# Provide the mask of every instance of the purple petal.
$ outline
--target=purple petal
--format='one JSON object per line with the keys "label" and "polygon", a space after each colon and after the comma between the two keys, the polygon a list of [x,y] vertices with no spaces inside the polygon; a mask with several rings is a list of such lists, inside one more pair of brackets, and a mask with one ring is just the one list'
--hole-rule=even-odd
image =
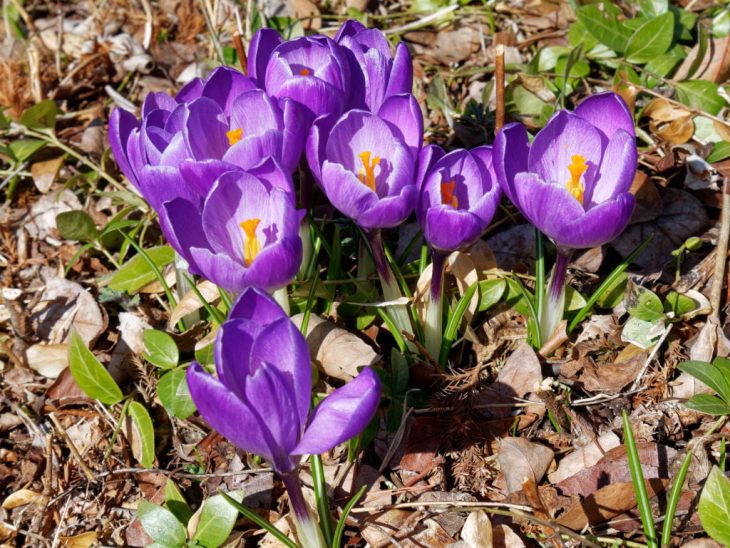
{"label": "purple petal", "polygon": [[569,111],[561,111],[552,117],[545,127],[537,134],[530,148],[528,163],[529,171],[537,174],[545,181],[565,187],[572,177],[568,168],[573,162],[573,157],[577,155],[582,156],[589,167],[582,177],[586,186],[590,185],[595,178],[601,162],[604,145],[604,137],[593,125]]}
{"label": "purple petal", "polygon": [[220,66],[213,70],[206,80],[202,92],[202,96],[207,97],[215,101],[226,114],[230,114],[232,105],[235,99],[244,92],[256,89],[255,84],[248,78],[240,72],[229,67],[224,66]]}
{"label": "purple petal", "polygon": [[178,92],[175,97],[176,102],[181,103],[188,103],[202,96],[203,82],[200,78],[195,78],[183,86]]}
{"label": "purple petal", "polygon": [[250,174],[267,183],[273,188],[278,188],[293,195],[294,193],[294,185],[289,172],[285,171],[279,163],[274,158],[268,158],[254,167],[248,170]]}
{"label": "purple petal", "polygon": [[472,244],[486,231],[489,221],[485,222],[474,214],[466,210],[457,210],[451,207],[440,205],[430,208],[426,214],[423,230],[424,237],[431,246],[446,251],[454,251]]}
{"label": "purple petal", "polygon": [[184,161],[190,157],[190,153],[182,133],[177,133],[168,144],[159,159],[159,165],[177,167]]}
{"label": "purple petal", "polygon": [[251,135],[260,135],[270,130],[282,130],[284,124],[282,114],[278,105],[262,90],[249,91],[237,97],[233,103],[231,110],[230,127],[234,129],[243,129],[243,137]]}
{"label": "purple petal", "polygon": [[211,99],[203,97],[195,101],[189,105],[189,114],[184,135],[193,158],[197,160],[214,159],[221,159],[230,146],[226,133],[229,128],[223,112],[218,104]]}
{"label": "purple petal", "polygon": [[413,88],[413,67],[410,53],[406,45],[402,41],[396,45],[393,63],[390,71],[388,83],[386,91],[386,97],[401,94],[411,93]]}
{"label": "purple petal", "polygon": [[259,86],[263,86],[264,79],[267,65],[273,51],[282,41],[281,37],[275,30],[267,28],[261,28],[253,36],[249,49],[247,63],[248,74]]}
{"label": "purple petal", "polygon": [[265,431],[261,428],[262,424],[259,416],[245,403],[219,381],[205,371],[197,362],[193,362],[188,369],[186,377],[191,396],[201,416],[218,432],[242,450],[256,454],[268,460],[272,460],[276,448],[272,447]]}
{"label": "purple petal", "polygon": [[379,117],[389,122],[399,130],[405,142],[408,146],[412,153],[414,161],[418,156],[418,152],[422,146],[423,136],[423,116],[417,101],[411,94],[404,94],[389,97],[384,101],[378,112]]}
{"label": "purple petal", "polygon": [[637,165],[637,152],[634,137],[619,129],[612,137],[605,151],[600,171],[600,175],[591,189],[587,187],[584,201],[589,209],[595,204],[609,200],[621,193],[628,192],[634,179]]}
{"label": "purple petal", "polygon": [[613,92],[603,92],[589,97],[582,102],[575,110],[576,114],[597,128],[605,134],[608,139],[611,139],[617,130],[622,129],[635,138],[635,130],[633,117],[628,107],[622,98],[617,94]]}
{"label": "purple petal", "polygon": [[367,210],[374,206],[378,199],[377,195],[365,185],[359,181],[353,173],[344,169],[340,164],[325,161],[322,168],[321,185],[323,190],[334,207],[348,217],[357,220],[363,211]]}
{"label": "purple petal", "polygon": [[155,210],[159,210],[164,202],[177,198],[181,198],[194,203],[199,200],[200,196],[193,187],[189,185],[176,167],[164,166],[154,166],[148,165],[143,168],[139,179],[140,191],[145,198]]}
{"label": "purple petal", "polygon": [[364,228],[389,228],[397,226],[403,223],[414,210],[418,193],[415,184],[411,184],[403,187],[399,195],[382,198],[372,207],[361,213],[357,219],[358,224]]}
{"label": "purple petal", "polygon": [[304,148],[307,132],[307,126],[310,122],[311,118],[304,108],[294,101],[287,99],[283,99],[280,101],[283,112],[284,128],[284,136],[283,149],[281,161],[283,167],[291,173],[296,169],[299,164]]}
{"label": "purple petal", "polygon": [[331,84],[315,77],[307,76],[296,76],[290,78],[277,90],[271,94],[278,98],[289,98],[299,103],[307,109],[312,119],[325,114],[333,114],[338,115],[343,109],[345,98],[342,92]]}
{"label": "purple petal", "polygon": [[241,168],[247,170],[259,164],[263,160],[269,158],[280,158],[282,154],[284,136],[281,130],[271,129],[259,135],[255,135],[246,137],[229,148],[223,156],[223,160]]}
{"label": "purple petal", "polygon": [[285,237],[264,247],[248,269],[245,276],[246,285],[262,288],[271,291],[281,288],[291,283],[301,266],[303,252],[301,239],[297,237]]}
{"label": "purple petal", "polygon": [[370,368],[365,368],[353,381],[336,390],[326,398],[314,409],[303,437],[292,453],[296,455],[307,454],[319,454],[327,451],[360,433],[367,425],[374,415],[379,405],[381,390],[381,384],[378,375]]}
{"label": "purple petal", "polygon": [[245,266],[224,253],[215,253],[211,249],[194,247],[188,252],[200,275],[228,291],[237,292],[242,290],[248,287],[245,276],[246,272]]}
{"label": "purple petal", "polygon": [[199,161],[191,160],[185,160],[180,165],[180,172],[187,184],[196,190],[199,195],[206,196],[212,187],[215,181],[223,174],[230,171],[235,171],[239,170],[238,166],[219,160],[203,160]]}
{"label": "purple petal", "polygon": [[108,130],[110,147],[116,161],[124,175],[138,188],[139,183],[135,172],[130,164],[127,153],[127,143],[133,130],[138,129],[140,125],[139,120],[131,113],[120,108],[115,108],[110,115]]}
{"label": "purple petal", "polygon": [[422,186],[426,176],[436,162],[442,158],[445,154],[445,152],[440,146],[431,144],[422,148],[419,152],[417,173],[416,182],[418,189]]}
{"label": "purple petal", "polygon": [[201,206],[196,202],[191,202],[181,198],[176,198],[164,203],[159,211],[159,216],[161,229],[166,239],[175,250],[189,263],[191,272],[200,274],[201,270],[189,251],[193,248],[208,248],[209,244],[202,229]]}
{"label": "purple petal", "polygon": [[524,216],[541,231],[552,238],[561,233],[570,220],[582,217],[584,213],[584,208],[577,199],[572,196],[564,186],[555,185],[542,181],[537,174],[526,172],[517,174],[515,178],[515,204]]}
{"label": "purple petal", "polygon": [[555,235],[554,240],[557,245],[566,247],[579,249],[596,247],[608,243],[617,237],[625,228],[629,221],[635,205],[635,197],[627,192],[617,196],[594,207],[579,218],[573,218],[563,226],[561,231]]}
{"label": "purple petal", "polygon": [[250,320],[254,320],[262,326],[269,324],[277,320],[288,317],[284,311],[272,297],[267,293],[259,289],[250,288],[243,291],[238,297],[234,303],[229,314],[229,318],[237,318]]}
{"label": "purple petal", "polygon": [[149,115],[152,111],[157,110],[173,111],[178,105],[174,98],[166,93],[160,92],[152,92],[147,94],[143,103],[142,116],[145,117]]}
{"label": "purple petal", "polygon": [[332,115],[326,115],[316,119],[310,131],[306,144],[306,158],[311,171],[317,181],[321,184],[322,172],[321,174],[322,165],[325,160],[325,153],[328,137],[337,119]]}
{"label": "purple petal", "polygon": [[493,148],[493,162],[497,180],[505,194],[511,202],[515,202],[514,184],[515,174],[528,171],[528,158],[530,146],[526,129],[522,124],[512,123],[505,126],[496,136]]}
{"label": "purple petal", "polygon": [[349,19],[343,23],[333,39],[339,43],[343,38],[349,36],[353,36],[362,31],[366,30],[367,27],[358,21],[353,19]]}
{"label": "purple petal", "polygon": [[214,345],[214,358],[218,379],[241,400],[246,400],[245,387],[247,376],[251,374],[256,362],[252,362],[252,351],[254,343],[254,338],[260,331],[256,323],[245,319],[228,318],[219,328]]}

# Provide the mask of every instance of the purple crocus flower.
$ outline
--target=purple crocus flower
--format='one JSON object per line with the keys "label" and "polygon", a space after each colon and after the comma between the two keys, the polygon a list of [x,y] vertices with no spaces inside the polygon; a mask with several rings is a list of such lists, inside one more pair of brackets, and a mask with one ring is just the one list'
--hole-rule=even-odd
{"label": "purple crocus flower", "polygon": [[181,197],[164,202],[160,210],[160,225],[169,243],[188,262],[191,272],[201,275],[229,291],[239,291],[249,286],[271,290],[285,286],[293,279],[300,265],[302,256],[302,244],[299,234],[299,226],[305,212],[296,210],[295,197],[290,176],[275,160],[270,159],[246,171],[231,171],[220,175],[202,203]]}
{"label": "purple crocus flower", "polygon": [[270,95],[277,98],[289,98],[306,108],[311,120],[325,114],[339,115],[347,105],[350,89],[350,69],[344,49],[330,38],[322,35],[308,36],[283,42],[276,32],[270,29],[260,29],[253,37],[247,64],[248,71],[252,79]]}
{"label": "purple crocus flower", "polygon": [[429,299],[426,316],[425,335],[426,348],[432,358],[438,358],[442,339],[442,309],[443,273],[448,253],[470,246],[485,232],[494,215],[501,196],[501,190],[497,182],[492,162],[492,147],[483,146],[470,150],[458,149],[446,155],[438,146],[430,145],[422,150],[420,170],[423,174],[416,211],[416,215],[426,241],[431,249],[433,264]]}
{"label": "purple crocus flower", "polygon": [[238,71],[225,67],[218,67],[204,80],[196,79],[185,86],[174,98],[162,93],[150,93],[145,100],[140,121],[132,113],[116,108],[110,116],[109,127],[110,145],[121,170],[156,211],[168,200],[179,196],[189,200],[202,199],[218,176],[227,171],[252,167],[269,157],[276,158],[288,171],[296,168],[304,145],[303,110],[291,100],[272,100],[250,80]]}
{"label": "purple crocus flower", "polygon": [[282,477],[287,488],[302,543],[309,546],[320,544],[304,540],[317,536],[317,526],[313,521],[301,493],[297,472],[302,455],[323,453],[360,433],[371,420],[379,404],[381,388],[378,374],[366,367],[354,380],[331,393],[310,412],[312,375],[309,351],[304,337],[270,296],[256,289],[246,289],[237,299],[226,322],[220,327],[214,347],[217,378],[206,372],[196,361],[187,369],[187,381],[192,398],[203,418],[216,430],[239,448],[265,458]]}
{"label": "purple crocus flower", "polygon": [[624,101],[616,93],[606,92],[590,97],[581,103],[574,112],[563,110],[553,116],[530,144],[524,126],[509,123],[498,135],[494,144],[495,171],[505,193],[525,217],[557,245],[558,255],[551,278],[546,307],[540,313],[543,338],[548,337],[562,316],[565,274],[572,250],[603,245],[618,236],[628,224],[636,201],[629,191],[638,165],[633,118]]}
{"label": "purple crocus flower", "polygon": [[411,93],[413,84],[413,73],[411,57],[406,45],[401,42],[396,46],[394,57],[391,51],[390,46],[384,34],[379,29],[368,29],[358,21],[348,20],[341,26],[334,40],[344,46],[350,62],[352,79],[351,84],[352,95],[351,106],[357,108],[364,108],[372,112],[377,112],[385,99],[398,94]]}

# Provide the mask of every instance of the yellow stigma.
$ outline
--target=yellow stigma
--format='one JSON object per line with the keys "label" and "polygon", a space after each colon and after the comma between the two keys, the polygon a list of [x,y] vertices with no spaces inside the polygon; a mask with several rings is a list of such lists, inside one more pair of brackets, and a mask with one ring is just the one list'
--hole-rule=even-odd
{"label": "yellow stigma", "polygon": [[441,183],[441,192],[442,204],[447,205],[451,205],[454,209],[458,209],[458,198],[454,195],[455,185],[455,180],[453,179],[449,181],[445,181]]}
{"label": "yellow stigma", "polygon": [[567,185],[567,189],[572,196],[582,204],[583,204],[583,199],[584,187],[580,180],[583,175],[588,168],[585,157],[581,155],[573,155],[571,158],[571,163],[568,167],[571,177]]}
{"label": "yellow stigma", "polygon": [[226,132],[230,147],[234,145],[242,139],[243,133],[243,128],[237,128]]}
{"label": "yellow stigma", "polygon": [[300,71],[300,75],[304,76],[308,76],[311,72],[310,70],[306,68],[302,68]]}
{"label": "yellow stigma", "polygon": [[376,192],[376,185],[374,169],[380,162],[380,157],[376,156],[371,158],[371,151],[364,151],[359,154],[359,158],[360,158],[364,167],[359,170],[358,177],[359,181],[367,185],[372,191]]}
{"label": "yellow stigma", "polygon": [[249,267],[261,250],[261,244],[259,240],[256,236],[256,230],[261,220],[257,218],[252,218],[239,223],[245,234],[244,249],[244,260],[247,267]]}

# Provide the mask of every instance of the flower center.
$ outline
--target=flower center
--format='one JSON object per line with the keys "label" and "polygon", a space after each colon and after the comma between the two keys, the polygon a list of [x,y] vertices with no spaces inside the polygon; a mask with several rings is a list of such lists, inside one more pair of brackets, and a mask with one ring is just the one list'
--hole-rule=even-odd
{"label": "flower center", "polygon": [[240,226],[243,230],[245,234],[244,249],[244,260],[247,267],[249,267],[261,250],[261,244],[256,235],[256,230],[261,220],[257,218],[251,218],[240,223]]}
{"label": "flower center", "polygon": [[445,205],[451,205],[454,209],[458,209],[458,198],[454,195],[455,185],[455,180],[453,179],[449,181],[443,181],[441,184],[441,203]]}
{"label": "flower center", "polygon": [[583,205],[583,201],[584,187],[580,180],[583,175],[588,168],[585,157],[581,155],[573,155],[571,158],[571,164],[568,165],[568,169],[571,177],[566,186],[569,193]]}
{"label": "flower center", "polygon": [[311,72],[308,68],[302,68],[300,71],[300,75],[304,76],[308,76]]}
{"label": "flower center", "polygon": [[376,185],[374,169],[380,162],[380,157],[376,156],[371,158],[371,151],[364,151],[359,154],[359,157],[362,162],[363,166],[358,173],[358,177],[359,181],[369,187],[372,191],[376,192]]}
{"label": "flower center", "polygon": [[226,132],[230,147],[234,145],[242,139],[243,133],[243,128],[236,128]]}

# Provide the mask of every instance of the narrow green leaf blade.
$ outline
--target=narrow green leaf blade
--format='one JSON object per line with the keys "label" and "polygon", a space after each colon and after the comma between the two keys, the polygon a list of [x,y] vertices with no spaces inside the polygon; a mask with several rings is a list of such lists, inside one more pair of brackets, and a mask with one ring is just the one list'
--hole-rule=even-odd
{"label": "narrow green leaf blade", "polygon": [[715,416],[730,415],[730,406],[724,402],[717,396],[706,394],[697,394],[687,401],[686,406],[694,410],[711,415]]}
{"label": "narrow green leaf blade", "polygon": [[123,395],[121,390],[107,370],[97,359],[87,347],[76,331],[71,333],[69,348],[69,365],[71,373],[79,387],[90,397],[98,400],[107,405],[115,404],[122,400]]}
{"label": "narrow green leaf blade", "polygon": [[708,386],[729,403],[730,403],[730,380],[723,370],[712,364],[706,362],[690,360],[680,363],[677,367],[682,371],[688,373]]}
{"label": "narrow green leaf blade", "polygon": [[[157,278],[149,265],[141,255],[137,254],[120,268],[112,278],[108,284],[111,289],[118,291],[125,291],[129,293],[133,293]],[[146,250],[146,252],[154,264],[161,268],[170,263],[174,260],[174,252],[171,247],[166,245],[151,248]]]}
{"label": "narrow green leaf blade", "polygon": [[703,527],[710,537],[724,545],[730,545],[730,510],[730,480],[724,476],[718,467],[714,465],[707,479],[701,494],[698,509],[699,516]]}
{"label": "narrow green leaf blade", "polygon": [[137,430],[141,445],[141,457],[140,462],[145,468],[149,468],[153,467],[155,452],[154,426],[146,408],[140,403],[135,401],[130,404],[128,412]]}

